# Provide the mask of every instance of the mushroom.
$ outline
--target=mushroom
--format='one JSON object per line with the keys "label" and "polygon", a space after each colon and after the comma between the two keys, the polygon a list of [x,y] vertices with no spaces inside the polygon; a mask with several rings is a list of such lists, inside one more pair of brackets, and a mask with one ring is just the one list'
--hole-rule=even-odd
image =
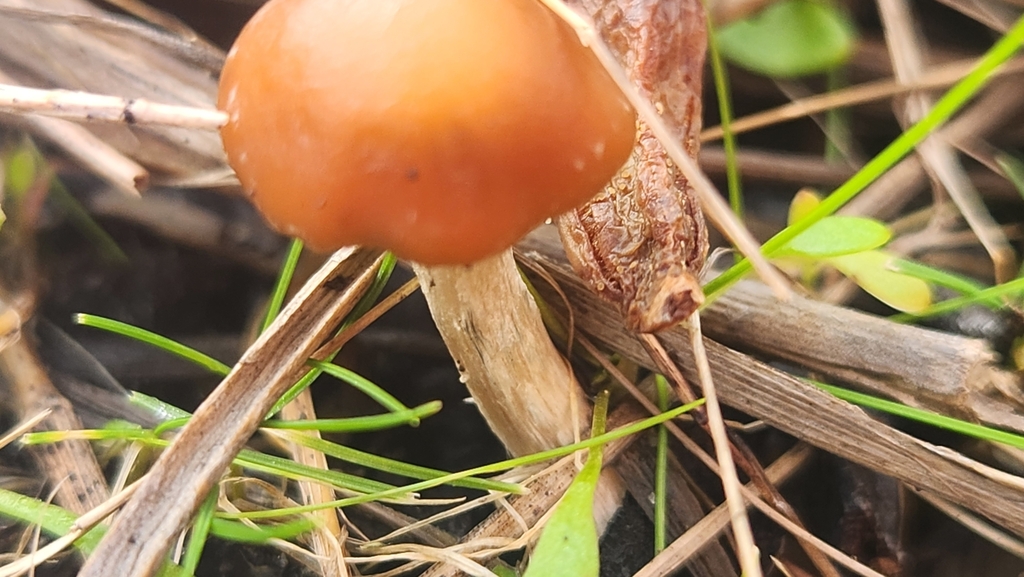
{"label": "mushroom", "polygon": [[252,200],[272,225],[322,251],[355,244],[386,248],[407,259],[426,265],[470,263],[501,252],[543,221],[583,203],[598,192],[627,159],[636,133],[633,110],[591,52],[581,45],[574,31],[536,0],[271,0],[250,20],[231,50],[221,76],[219,105],[230,117],[221,132],[229,161]]}
{"label": "mushroom", "polygon": [[[246,191],[271,225],[321,251],[355,243],[388,249],[413,262],[437,324],[481,412],[512,454],[520,455],[571,443],[588,414],[569,366],[552,345],[536,307],[514,265],[509,247],[537,225],[588,200],[620,169],[632,149],[636,128],[633,110],[594,55],[580,43],[574,31],[537,0],[272,0],[247,24],[228,56],[221,80],[219,106],[230,115],[222,134],[228,157]],[[599,522],[610,517],[623,491],[613,472],[608,471],[597,501]]]}

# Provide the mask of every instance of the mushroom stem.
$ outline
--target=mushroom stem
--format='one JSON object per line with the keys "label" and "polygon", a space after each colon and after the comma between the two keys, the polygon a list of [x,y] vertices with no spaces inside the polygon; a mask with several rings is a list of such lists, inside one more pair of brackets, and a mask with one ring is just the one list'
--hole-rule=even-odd
{"label": "mushroom stem", "polygon": [[[543,324],[539,310],[516,268],[511,249],[468,266],[414,266],[436,324],[472,397],[492,429],[512,454],[518,456],[573,443],[590,412],[568,363],[554,347]],[[617,508],[623,493],[621,481],[611,470],[605,470],[595,498],[595,517],[601,529]]]}

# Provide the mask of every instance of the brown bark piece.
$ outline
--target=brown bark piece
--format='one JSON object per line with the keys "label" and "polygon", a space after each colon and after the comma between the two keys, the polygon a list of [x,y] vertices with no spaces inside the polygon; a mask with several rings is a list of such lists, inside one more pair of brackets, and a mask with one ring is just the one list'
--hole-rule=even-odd
{"label": "brown bark piece", "polygon": [[[704,300],[697,276],[705,261],[708,245],[706,225],[695,193],[646,124],[639,122],[637,143],[627,163],[603,191],[586,204],[559,217],[559,231],[574,269],[600,297],[618,306],[629,328],[637,332],[653,332],[675,325],[689,316]],[[698,154],[701,110],[701,85],[706,37],[704,9],[697,0],[579,0],[569,3],[591,15],[605,39],[643,95],[651,101],[693,158]]]}

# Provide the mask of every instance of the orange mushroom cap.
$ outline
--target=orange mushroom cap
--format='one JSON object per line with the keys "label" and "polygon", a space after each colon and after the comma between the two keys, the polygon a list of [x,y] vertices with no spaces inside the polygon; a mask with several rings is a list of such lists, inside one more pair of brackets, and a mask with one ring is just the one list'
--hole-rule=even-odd
{"label": "orange mushroom cap", "polygon": [[231,119],[221,132],[229,161],[252,200],[272,225],[322,251],[352,244],[375,245],[424,264],[465,264],[502,251],[546,219],[581,204],[595,194],[625,162],[634,141],[634,112],[593,55],[578,42],[575,32],[536,0],[271,0],[247,24],[229,54],[220,80],[219,105]]}

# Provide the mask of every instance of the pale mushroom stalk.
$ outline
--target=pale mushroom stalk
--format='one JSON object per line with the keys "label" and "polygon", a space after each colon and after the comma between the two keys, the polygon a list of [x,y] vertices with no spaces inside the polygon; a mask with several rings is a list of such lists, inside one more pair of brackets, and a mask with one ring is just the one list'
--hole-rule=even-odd
{"label": "pale mushroom stalk", "polygon": [[[516,268],[511,249],[468,266],[414,266],[437,326],[473,399],[493,431],[513,455],[519,456],[573,443],[580,429],[585,429],[590,410],[568,363],[555,348],[549,337],[536,304]],[[595,519],[602,530],[617,508],[623,494],[622,482],[609,468],[604,472],[595,497]]]}

